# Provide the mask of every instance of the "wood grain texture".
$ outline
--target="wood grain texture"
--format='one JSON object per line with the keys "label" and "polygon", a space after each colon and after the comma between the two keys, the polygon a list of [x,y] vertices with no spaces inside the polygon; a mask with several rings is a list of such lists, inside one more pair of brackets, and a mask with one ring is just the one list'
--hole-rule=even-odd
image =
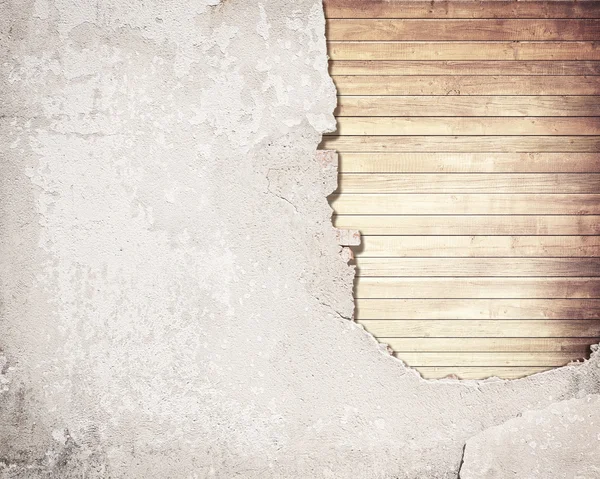
{"label": "wood grain texture", "polygon": [[358,193],[509,193],[515,194],[526,193],[588,193],[592,194],[600,192],[600,174],[596,173],[581,174],[576,173],[450,173],[348,173],[339,175],[338,184],[338,192],[342,190],[345,194]]}
{"label": "wood grain texture", "polygon": [[600,321],[591,320],[455,320],[361,320],[357,322],[363,325],[367,330],[378,337],[406,337],[425,338],[432,337],[445,338],[478,337],[519,338],[538,337],[547,338],[582,337],[594,339],[600,336]]}
{"label": "wood grain texture", "polygon": [[[435,96],[340,96],[335,113],[337,117],[445,117],[588,117],[600,117],[600,97],[592,96],[453,96],[446,97]],[[344,119],[339,126],[346,127],[348,120]]]}
{"label": "wood grain texture", "polygon": [[600,215],[600,194],[520,194],[516,195],[506,194],[358,194],[344,193],[330,195],[330,201],[337,214],[374,215],[509,215],[570,215]]}
{"label": "wood grain texture", "polygon": [[[536,320],[579,319],[600,320],[600,299],[473,299],[365,299],[356,299],[355,317],[359,320],[377,319],[382,320],[402,319],[447,320],[471,319],[484,320],[496,319],[511,320]],[[468,329],[461,336],[469,335]],[[400,333],[396,336],[404,336]]]}
{"label": "wood grain texture", "polygon": [[594,277],[600,276],[600,258],[387,258],[366,258],[361,258],[357,270],[357,276],[362,277],[481,277],[577,277],[581,276]]}
{"label": "wood grain texture", "polygon": [[506,76],[502,75],[486,76],[460,75],[448,76],[444,75],[418,76],[411,76],[383,75],[379,76],[357,75],[332,76],[339,95],[384,96],[408,95],[419,96],[465,96],[498,95],[521,96],[560,95],[567,96],[600,95],[600,76],[581,76],[577,77],[563,76]]}
{"label": "wood grain texture", "polygon": [[600,278],[550,278],[546,277],[538,278],[492,278],[482,277],[460,278],[363,278],[359,277],[356,282],[355,291],[355,297],[360,298],[600,298]]}
{"label": "wood grain texture", "polygon": [[600,43],[591,41],[569,42],[538,42],[532,41],[510,42],[420,42],[416,41],[406,42],[378,42],[328,41],[328,50],[331,60],[338,60],[600,60]]}
{"label": "wood grain texture", "polygon": [[449,376],[476,379],[492,376],[516,378],[553,368],[589,355],[589,346],[600,339],[600,1],[485,0],[481,1],[325,0],[330,69],[338,94],[338,131],[324,137],[320,148],[337,150],[340,160],[338,190],[329,197],[337,228],[361,231],[362,245],[354,247],[356,318],[365,328],[390,346],[400,358],[429,378]]}
{"label": "wood grain texture", "polygon": [[514,173],[527,172],[531,173],[574,172],[591,173],[600,171],[600,153],[539,153],[535,152],[523,153],[442,153],[438,152],[420,153],[391,153],[379,152],[375,153],[345,152],[339,154],[339,172],[344,173],[434,173],[438,172],[457,173]]}
{"label": "wood grain texture", "polygon": [[[494,258],[507,257],[597,257],[600,253],[600,237],[596,236],[438,236],[363,236],[361,247],[355,248],[355,254],[360,265],[360,258],[369,257],[490,257]],[[484,275],[485,271],[480,272]]]}
{"label": "wood grain texture", "polygon": [[415,60],[395,61],[339,60],[331,63],[329,70],[331,75],[368,75],[372,76],[389,75],[433,75],[492,76],[504,75],[511,76],[538,75],[552,75],[587,76],[600,75],[600,61],[517,61],[513,60],[483,61],[453,61],[435,60],[423,61]]}
{"label": "wood grain texture", "polygon": [[349,41],[467,41],[551,41],[600,40],[600,21],[595,19],[417,19],[332,19],[327,22],[326,38],[334,42],[338,40]]}
{"label": "wood grain texture", "polygon": [[541,235],[600,235],[600,216],[563,215],[545,216],[526,215],[498,216],[483,215],[449,216],[436,215],[424,216],[347,215],[335,215],[333,224],[340,229],[360,230],[362,235],[420,235],[424,236],[431,235],[451,236],[456,235],[519,235],[534,236]]}
{"label": "wood grain texture", "polygon": [[[573,352],[578,354],[567,356],[571,360],[578,355],[585,358],[590,352],[590,339],[600,342],[600,338],[463,338],[459,341],[454,338],[392,338],[380,337],[381,342],[388,344],[395,352],[469,352],[492,353],[496,352],[509,353],[550,352]],[[406,356],[407,362],[410,357]],[[400,354],[399,357],[405,358]]]}
{"label": "wood grain texture", "polygon": [[557,152],[596,153],[600,150],[600,137],[594,136],[499,136],[495,137],[477,136],[422,136],[324,136],[320,149],[335,150],[343,153],[348,152],[462,152],[525,153],[553,153]]}
{"label": "wood grain texture", "polygon": [[600,2],[594,1],[575,2],[571,0],[563,1],[490,1],[464,0],[428,1],[410,0],[389,2],[389,0],[323,0],[326,18],[330,19],[339,18],[436,18],[444,19],[463,18],[481,18],[485,19],[504,18],[570,18],[574,19],[589,18],[600,18]]}

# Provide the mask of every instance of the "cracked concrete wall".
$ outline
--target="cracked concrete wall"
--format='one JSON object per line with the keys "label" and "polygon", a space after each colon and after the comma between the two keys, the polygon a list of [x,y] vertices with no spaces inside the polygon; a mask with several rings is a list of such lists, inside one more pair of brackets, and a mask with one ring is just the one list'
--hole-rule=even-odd
{"label": "cracked concrete wall", "polygon": [[297,478],[457,478],[466,441],[529,410],[541,410],[561,401],[600,393],[600,353],[589,361],[516,381],[425,381],[352,321],[352,273],[337,242],[326,197],[335,187],[335,166],[314,155],[322,133],[334,129],[335,90],[327,72],[323,11],[319,1],[188,0],[152,2],[116,0],[6,0],[0,3],[0,252],[1,306],[0,367],[0,477],[5,478]]}

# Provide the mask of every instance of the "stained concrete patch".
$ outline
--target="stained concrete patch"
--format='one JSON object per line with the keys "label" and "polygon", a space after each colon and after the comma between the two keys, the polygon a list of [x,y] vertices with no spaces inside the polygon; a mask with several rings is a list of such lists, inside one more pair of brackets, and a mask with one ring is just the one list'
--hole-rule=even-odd
{"label": "stained concrete patch", "polygon": [[396,358],[353,320],[353,270],[332,224],[327,196],[335,190],[336,168],[314,155],[323,133],[334,129],[335,90],[327,69],[324,14],[319,0],[228,0],[137,2],[126,0],[11,0],[0,2],[0,351],[0,478],[318,478],[456,479],[466,440],[521,413],[587,394],[600,394],[600,356],[594,353],[590,361],[515,381],[426,381]]}
{"label": "stained concrete patch", "polygon": [[543,410],[524,412],[520,417],[512,419],[498,426],[490,428],[470,439],[466,446],[463,466],[460,471],[460,479],[505,479],[509,478],[530,479],[594,479],[600,477],[600,395],[590,395],[583,398],[564,401],[554,404]]}

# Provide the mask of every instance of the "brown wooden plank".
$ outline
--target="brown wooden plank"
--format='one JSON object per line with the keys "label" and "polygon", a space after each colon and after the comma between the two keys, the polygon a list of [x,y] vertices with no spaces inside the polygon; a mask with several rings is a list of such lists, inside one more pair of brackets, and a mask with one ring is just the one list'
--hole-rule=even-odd
{"label": "brown wooden plank", "polygon": [[600,172],[600,153],[440,153],[436,152],[426,153],[355,153],[349,152],[339,154],[339,172],[344,173],[433,173],[437,172],[458,173],[512,173],[527,172],[531,173],[572,172],[583,172],[587,173]]}
{"label": "brown wooden plank", "polygon": [[[590,345],[600,342],[600,337],[596,338],[462,338],[458,340],[454,338],[391,338],[379,337],[379,341],[388,345],[396,352],[485,352],[489,353],[500,352],[510,353],[543,352],[564,352],[577,353],[572,357],[581,357],[588,356],[590,351]],[[403,355],[399,355],[400,359],[404,359]]]}
{"label": "brown wooden plank", "polygon": [[556,367],[563,366],[575,360],[583,360],[586,355],[579,352],[511,352],[507,353],[499,352],[412,352],[404,351],[394,355],[411,367],[432,366],[441,366],[445,367],[452,366],[486,366],[490,367],[495,366],[505,367],[510,366],[549,366]]}
{"label": "brown wooden plank", "polygon": [[560,95],[567,96],[600,95],[600,76],[475,76],[469,75],[441,76],[379,76],[343,75],[332,77],[339,95],[344,96],[399,96],[489,96],[498,95],[521,96]]}
{"label": "brown wooden plank", "polygon": [[422,216],[397,216],[335,215],[333,224],[340,229],[358,230],[364,235],[441,235],[446,236],[459,235],[600,235],[600,216],[579,216],[575,215],[563,216],[536,216],[532,215],[512,216],[492,216],[486,215],[474,216],[444,216],[440,215]]}
{"label": "brown wooden plank", "polygon": [[444,19],[461,18],[600,18],[600,2],[594,1],[499,1],[465,1],[461,0],[435,1],[406,0],[402,1],[376,0],[323,0],[325,14],[328,19],[337,18],[440,18]]}
{"label": "brown wooden plank", "polygon": [[337,193],[513,193],[595,193],[600,192],[600,174],[595,173],[440,173],[348,173],[339,175]]}
{"label": "brown wooden plank", "polygon": [[483,277],[469,278],[364,278],[358,277],[355,288],[355,297],[360,298],[507,298],[600,298],[600,278],[521,278],[487,278]]}
{"label": "brown wooden plank", "polygon": [[387,75],[452,75],[499,76],[550,75],[556,76],[560,75],[585,76],[600,75],[600,61],[594,61],[446,61],[412,61],[408,60],[402,61],[337,60],[330,62],[329,70],[331,75],[368,75],[372,76]]}
{"label": "brown wooden plank", "polygon": [[391,337],[395,336],[424,338],[429,337],[453,338],[468,337],[501,337],[505,338],[540,337],[548,338],[555,337],[581,337],[598,338],[600,334],[600,321],[593,320],[482,320],[362,320],[357,322],[363,325],[367,331],[378,337]]}
{"label": "brown wooden plank", "polygon": [[487,367],[483,366],[465,367],[450,366],[448,367],[423,367],[413,368],[425,379],[433,380],[446,378],[468,380],[478,380],[495,377],[503,379],[517,379],[544,372],[554,369],[553,367],[539,366],[526,366],[520,367],[516,366],[508,367]]}
{"label": "brown wooden plank", "polygon": [[388,258],[360,258],[357,264],[357,277],[509,277],[517,276],[522,277],[578,277],[582,276],[591,277],[600,276],[600,258]]}
{"label": "brown wooden plank", "polygon": [[474,135],[493,136],[505,136],[516,135],[531,136],[550,135],[563,136],[574,135],[587,136],[600,134],[600,117],[518,117],[514,118],[496,117],[479,118],[465,117],[372,117],[360,116],[358,117],[346,117],[338,123],[337,131],[326,134],[331,136],[350,135],[394,135],[398,136],[413,135],[425,135],[436,136],[443,135],[470,136]]}
{"label": "brown wooden plank", "polygon": [[356,256],[360,259],[364,257],[496,257],[595,257],[600,256],[600,237],[596,236],[363,236],[361,246],[355,249]]}
{"label": "brown wooden plank", "polygon": [[[378,319],[382,320],[403,319],[449,320],[468,319],[486,320],[495,319],[514,320],[547,319],[551,320],[564,319],[589,319],[600,320],[600,300],[596,299],[356,299],[355,317],[359,320]],[[464,330],[461,335],[468,334],[468,330]],[[396,336],[404,336],[400,333]]]}
{"label": "brown wooden plank", "polygon": [[[433,96],[339,96],[335,115],[339,117],[450,117],[586,117],[600,116],[600,96]],[[346,118],[338,120],[338,126],[345,128],[347,124]]]}
{"label": "brown wooden plank", "polygon": [[328,40],[359,41],[552,41],[600,40],[600,20],[588,19],[427,19],[331,19],[327,23],[326,36]]}
{"label": "brown wooden plank", "polygon": [[596,215],[600,214],[600,195],[558,194],[521,194],[517,195],[499,194],[347,194],[335,194],[330,196],[331,204],[337,214],[376,215],[405,215],[409,214],[426,215],[522,215],[526,214],[537,215],[547,215],[551,214],[566,215],[573,214],[580,215],[585,214]]}
{"label": "brown wooden plank", "polygon": [[597,153],[600,149],[600,137],[578,136],[506,136],[500,137],[478,136],[346,136],[334,137],[326,136],[318,148],[328,150],[335,150],[339,152],[440,152],[473,152],[482,153],[486,152],[503,153],[541,153],[564,152]]}
{"label": "brown wooden plank", "polygon": [[516,42],[386,42],[376,42],[328,41],[328,55],[333,60],[600,60],[600,42],[536,42],[532,41]]}

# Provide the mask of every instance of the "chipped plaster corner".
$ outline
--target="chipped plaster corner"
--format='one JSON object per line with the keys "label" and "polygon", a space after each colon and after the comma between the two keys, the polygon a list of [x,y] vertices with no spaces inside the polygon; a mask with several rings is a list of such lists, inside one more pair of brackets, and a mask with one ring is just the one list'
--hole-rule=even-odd
{"label": "chipped plaster corner", "polygon": [[525,412],[600,391],[600,359],[597,351],[588,362],[515,381],[424,381],[351,319],[353,271],[345,244],[359,241],[354,231],[337,236],[326,197],[335,189],[337,156],[332,152],[314,153],[323,133],[334,129],[335,88],[328,74],[323,10],[320,0],[226,1],[168,1],[148,4],[123,1],[10,0],[0,3],[1,58],[0,167],[0,277],[2,281],[2,350],[9,368],[3,368],[0,407],[0,478],[125,478],[198,477],[291,478],[457,478],[464,443],[478,433]]}
{"label": "chipped plaster corner", "polygon": [[508,477],[539,479],[554,478],[573,478],[592,479],[600,475],[600,395],[587,395],[583,397],[557,402],[541,410],[527,411],[497,426],[484,430],[467,441],[460,471],[459,479],[482,479]]}

